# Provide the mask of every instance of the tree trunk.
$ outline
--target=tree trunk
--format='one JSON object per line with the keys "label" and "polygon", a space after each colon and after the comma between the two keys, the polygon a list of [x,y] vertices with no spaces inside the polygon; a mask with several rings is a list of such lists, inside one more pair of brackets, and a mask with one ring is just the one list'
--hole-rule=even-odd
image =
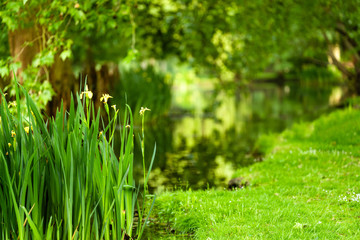
{"label": "tree trunk", "polygon": [[356,77],[354,84],[354,90],[356,91],[354,91],[357,96],[360,96],[360,74],[357,74]]}
{"label": "tree trunk", "polygon": [[76,81],[72,71],[71,64],[68,58],[64,61],[59,57],[59,53],[55,55],[54,63],[50,69],[49,74],[49,79],[52,86],[55,92],[55,96],[54,96],[49,104],[48,103],[47,111],[49,115],[55,115],[56,109],[60,107],[62,100],[63,102],[64,110],[69,109],[70,105],[71,96],[71,92],[75,93],[76,89],[75,87],[76,85]]}
{"label": "tree trunk", "polygon": [[[49,68],[44,68],[40,71],[41,79],[47,79],[51,84],[56,94],[48,105],[46,112],[50,116],[55,114],[57,108],[61,106],[61,101],[63,101],[64,109],[68,109],[70,105],[70,100],[71,92],[75,91],[78,84],[72,72],[70,61],[68,59],[64,61],[59,57],[60,51],[54,56],[54,64]],[[15,61],[21,62],[21,67],[16,73],[17,78],[20,83],[24,83],[21,74],[27,67],[31,65],[34,58],[42,49],[43,45],[43,28],[34,26],[30,28],[16,30],[9,33],[9,42],[11,54]],[[105,93],[109,93],[113,83],[119,79],[119,68],[115,65],[103,64],[100,69],[96,69],[96,64],[89,55],[87,59],[90,59],[86,65],[83,76],[87,78],[87,82],[89,89],[93,91],[94,95],[93,97],[96,108],[100,106],[99,98]]]}
{"label": "tree trunk", "polygon": [[[54,58],[54,64],[49,68],[42,68],[39,73],[40,77],[39,79],[48,80],[52,86],[56,94],[48,105],[46,111],[49,116],[56,114],[56,110],[60,105],[63,99],[64,109],[68,108],[70,104],[70,93],[74,90],[75,80],[71,68],[71,64],[69,60],[64,61],[59,57],[59,53],[57,53]],[[19,29],[9,32],[9,42],[10,52],[14,60],[21,63],[21,68],[19,68],[15,74],[18,81],[22,84],[23,82],[22,73],[27,67],[31,65],[34,58],[41,50],[43,45],[43,41],[45,41],[43,34],[43,28],[34,26],[29,28]]]}
{"label": "tree trunk", "polygon": [[40,51],[41,37],[41,33],[39,33],[35,27],[31,27],[33,28],[18,29],[9,32],[8,35],[9,42],[10,52],[15,62],[20,62],[21,66],[15,74],[19,82],[22,84],[23,80],[21,76],[21,72],[25,69],[30,65],[31,65],[32,61],[36,54]]}
{"label": "tree trunk", "polygon": [[103,104],[99,100],[102,94],[109,93],[112,88],[114,84],[119,78],[119,68],[115,65],[105,64],[101,65],[100,69],[96,69],[96,64],[90,60],[87,64],[82,77],[87,79],[87,84],[90,90],[93,92],[94,96],[93,96],[96,109]]}
{"label": "tree trunk", "polygon": [[354,80],[355,82],[353,83],[354,87],[354,93],[358,96],[360,96],[360,62],[359,57],[354,56],[353,59],[353,63],[355,72],[354,76],[355,74]]}

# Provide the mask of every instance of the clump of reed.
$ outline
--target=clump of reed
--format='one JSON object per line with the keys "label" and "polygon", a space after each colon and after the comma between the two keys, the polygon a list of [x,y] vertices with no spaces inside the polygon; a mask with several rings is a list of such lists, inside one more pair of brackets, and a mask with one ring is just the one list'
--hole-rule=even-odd
{"label": "clump of reed", "polygon": [[[92,93],[86,89],[82,93],[71,97],[70,110],[65,112],[62,105],[54,117],[45,121],[35,103],[21,86],[16,86],[16,106],[17,110],[15,115],[10,113],[8,104],[3,93],[1,99],[0,118],[0,239],[70,239],[140,239],[156,197],[148,195],[146,183],[150,172],[156,149],[150,161],[150,165],[146,168],[144,159],[144,186],[136,185],[133,174],[134,147],[133,116],[130,108],[126,106],[122,115],[120,135],[121,140],[120,149],[120,156],[115,156],[113,138],[116,126],[120,124],[120,115],[116,105],[109,109],[107,99],[101,98],[110,121],[106,126],[100,117],[100,110],[95,111],[92,99]],[[20,107],[20,96],[25,97],[27,113],[21,112]],[[143,119],[146,112],[141,112]],[[142,134],[140,141],[144,141]]]}

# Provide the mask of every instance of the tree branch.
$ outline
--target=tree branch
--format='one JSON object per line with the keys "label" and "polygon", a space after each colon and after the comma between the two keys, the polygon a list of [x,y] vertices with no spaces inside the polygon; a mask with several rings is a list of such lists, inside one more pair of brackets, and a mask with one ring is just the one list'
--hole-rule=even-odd
{"label": "tree branch", "polygon": [[360,60],[360,51],[356,49],[358,48],[358,43],[351,37],[350,36],[346,29],[345,24],[338,22],[335,28],[336,31],[342,35],[345,39],[345,43],[348,48],[352,50],[354,50],[355,56],[357,60]]}
{"label": "tree branch", "polygon": [[[338,70],[339,70],[345,75],[350,78],[354,77],[353,73],[352,73],[339,61],[336,58],[330,48],[328,51],[328,54],[332,60],[333,64],[334,65],[336,66]],[[322,34],[329,47],[331,46],[331,43],[326,34],[322,29]]]}

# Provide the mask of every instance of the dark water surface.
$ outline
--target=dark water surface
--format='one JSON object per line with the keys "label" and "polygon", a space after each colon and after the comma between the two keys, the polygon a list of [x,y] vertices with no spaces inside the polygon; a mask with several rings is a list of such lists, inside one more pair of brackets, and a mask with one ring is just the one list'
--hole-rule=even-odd
{"label": "dark water surface", "polygon": [[[174,106],[168,115],[146,125],[145,133],[146,143],[146,157],[150,160],[155,140],[157,145],[156,158],[149,183],[152,192],[160,192],[164,190],[187,189],[225,188],[229,180],[233,175],[235,170],[261,160],[254,148],[255,142],[261,134],[280,132],[294,123],[313,120],[329,110],[329,102],[338,99],[338,87],[319,85],[315,83],[303,84],[299,82],[290,82],[282,85],[266,84],[252,85],[244,91],[237,93],[219,93],[215,98],[212,90],[201,86],[194,87],[185,93],[175,87],[173,92]],[[177,106],[183,100],[185,108]],[[140,174],[141,160],[137,159]],[[134,147],[140,152],[138,144]]]}

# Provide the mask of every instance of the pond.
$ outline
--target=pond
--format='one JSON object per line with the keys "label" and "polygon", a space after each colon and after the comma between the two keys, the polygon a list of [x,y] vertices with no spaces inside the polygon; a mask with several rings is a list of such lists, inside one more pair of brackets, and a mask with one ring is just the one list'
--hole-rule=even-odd
{"label": "pond", "polygon": [[[165,116],[146,124],[145,134],[146,142],[145,148],[147,159],[150,159],[155,142],[157,147],[156,158],[151,174],[149,183],[151,191],[157,193],[165,190],[186,189],[226,188],[236,169],[261,161],[261,155],[253,149],[260,134],[278,133],[295,123],[312,120],[329,111],[329,103],[339,96],[339,87],[326,85],[314,82],[289,81],[281,84],[269,84],[263,83],[253,84],[237,92],[228,92],[224,91],[214,94],[213,87],[206,84],[196,83],[190,86],[174,85],[173,90],[173,101],[171,111]],[[140,177],[141,160],[137,159]],[[138,144],[134,148],[140,153]]]}

